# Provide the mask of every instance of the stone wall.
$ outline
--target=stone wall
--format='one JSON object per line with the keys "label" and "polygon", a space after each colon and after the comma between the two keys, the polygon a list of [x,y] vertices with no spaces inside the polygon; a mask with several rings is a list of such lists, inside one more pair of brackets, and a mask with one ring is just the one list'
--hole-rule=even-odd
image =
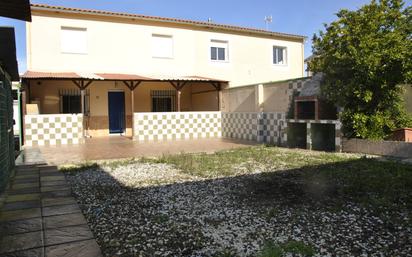
{"label": "stone wall", "polygon": [[54,115],[25,115],[25,146],[32,146],[59,145],[72,144],[78,144],[83,142],[83,114],[58,114]]}

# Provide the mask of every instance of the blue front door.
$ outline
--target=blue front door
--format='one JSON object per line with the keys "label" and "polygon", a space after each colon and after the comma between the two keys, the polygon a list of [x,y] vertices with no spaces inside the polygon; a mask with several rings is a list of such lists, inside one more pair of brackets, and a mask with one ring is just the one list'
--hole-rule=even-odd
{"label": "blue front door", "polygon": [[108,108],[109,116],[109,129],[110,133],[123,133],[125,129],[125,99],[124,92],[109,92],[108,95],[108,102],[109,110]]}

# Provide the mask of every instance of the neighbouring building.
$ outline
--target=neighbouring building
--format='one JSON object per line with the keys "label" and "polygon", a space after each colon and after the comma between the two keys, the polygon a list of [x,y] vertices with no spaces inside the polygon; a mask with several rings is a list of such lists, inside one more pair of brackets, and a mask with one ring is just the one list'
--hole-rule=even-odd
{"label": "neighbouring building", "polygon": [[304,76],[304,36],[204,22],[159,17],[33,4],[32,9],[32,22],[27,24],[27,71],[22,78],[22,92],[24,119],[24,132],[26,145],[70,144],[82,142],[84,137],[98,137],[119,134],[131,136],[136,140],[175,139],[220,136],[222,132],[216,124],[221,122],[222,112],[230,103],[223,98],[222,90],[268,81],[292,79]]}

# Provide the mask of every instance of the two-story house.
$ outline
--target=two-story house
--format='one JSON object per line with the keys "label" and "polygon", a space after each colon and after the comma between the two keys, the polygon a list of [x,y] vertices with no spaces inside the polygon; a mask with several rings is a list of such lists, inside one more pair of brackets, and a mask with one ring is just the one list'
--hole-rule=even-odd
{"label": "two-story house", "polygon": [[[220,111],[222,103],[221,89],[262,82],[304,77],[304,36],[204,22],[122,13],[33,4],[32,9],[32,22],[27,24],[27,71],[23,77],[26,123],[35,122],[42,115],[42,120],[34,127],[26,124],[26,139],[30,142],[34,138],[42,142],[46,134],[77,133],[87,136],[106,136],[114,134],[136,135],[135,129],[136,119],[143,119],[137,113],[157,112],[166,113],[183,112],[187,115],[202,112]],[[57,124],[64,119],[69,122],[77,121],[82,124],[80,129],[67,124],[62,127],[49,124],[50,120]],[[59,138],[52,135],[45,144],[65,143],[76,137]],[[164,130],[175,129],[175,123],[171,128],[163,126]],[[201,133],[206,136],[208,128],[204,128]],[[40,135],[39,129],[45,130],[44,135]],[[200,120],[204,122],[205,116],[198,116]],[[177,123],[188,123],[187,119]],[[68,119],[64,114],[71,115]]]}

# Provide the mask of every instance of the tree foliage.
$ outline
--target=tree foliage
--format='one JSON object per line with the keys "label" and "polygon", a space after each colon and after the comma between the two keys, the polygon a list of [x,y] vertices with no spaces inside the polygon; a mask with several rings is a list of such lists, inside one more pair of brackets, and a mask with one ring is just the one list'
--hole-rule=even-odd
{"label": "tree foliage", "polygon": [[355,11],[341,10],[337,15],[337,20],[329,24],[325,24],[325,31],[321,31],[313,36],[313,51],[315,58],[308,64],[311,71],[323,73],[322,92],[325,98],[334,102],[343,108],[342,117],[344,136],[377,139],[385,138],[394,129],[411,125],[411,120],[406,113],[402,95],[403,88],[402,84],[412,83],[412,6],[406,7],[402,0],[373,0],[370,4],[366,5]]}

